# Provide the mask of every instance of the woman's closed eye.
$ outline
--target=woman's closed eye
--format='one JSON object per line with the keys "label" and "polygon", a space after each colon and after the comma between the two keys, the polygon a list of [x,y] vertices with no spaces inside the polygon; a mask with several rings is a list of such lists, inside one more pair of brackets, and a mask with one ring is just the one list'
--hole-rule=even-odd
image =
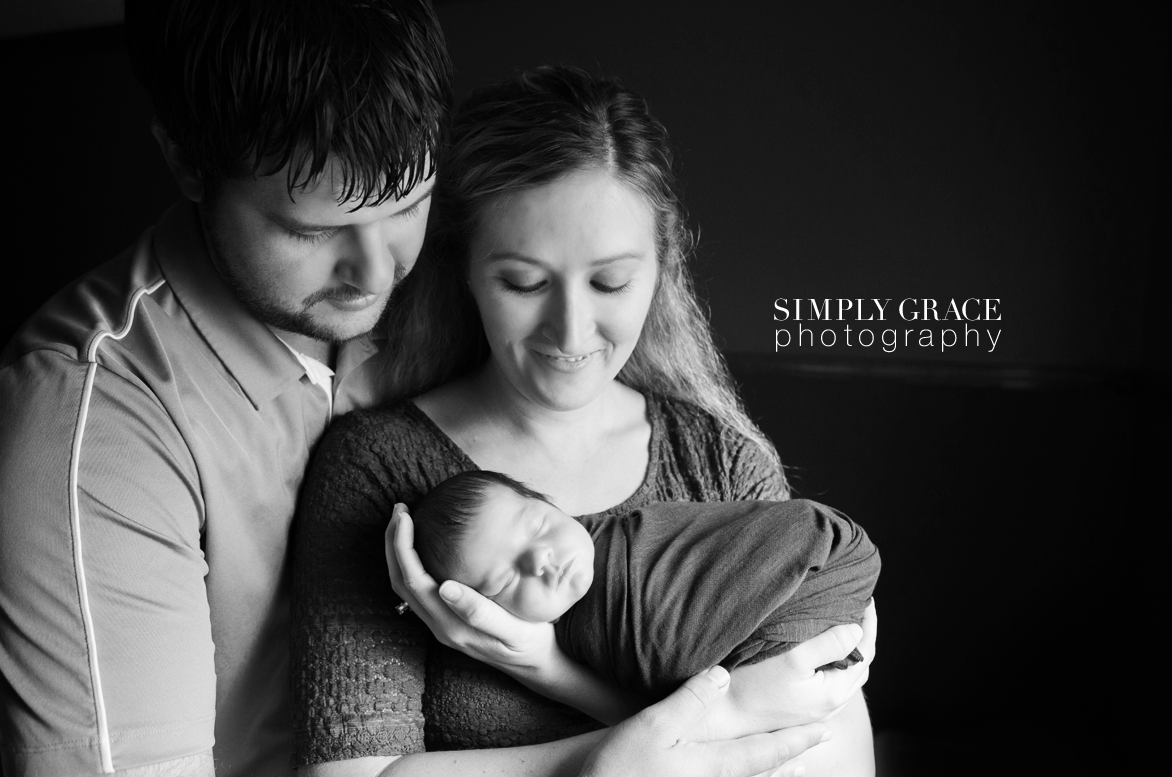
{"label": "woman's closed eye", "polygon": [[596,290],[605,294],[619,294],[628,290],[631,286],[630,279],[624,282],[608,279],[596,279],[591,281],[591,286]]}
{"label": "woman's closed eye", "polygon": [[[544,280],[511,279],[501,276],[500,281],[503,288],[508,292],[523,296],[537,293],[547,286],[548,282]],[[628,290],[631,286],[631,281],[613,281],[609,279],[597,279],[590,281],[591,287],[598,292],[609,295],[620,294]]]}
{"label": "woman's closed eye", "polygon": [[501,276],[499,280],[503,288],[508,292],[524,296],[535,293],[545,287],[547,284],[546,280],[527,278],[512,278]]}

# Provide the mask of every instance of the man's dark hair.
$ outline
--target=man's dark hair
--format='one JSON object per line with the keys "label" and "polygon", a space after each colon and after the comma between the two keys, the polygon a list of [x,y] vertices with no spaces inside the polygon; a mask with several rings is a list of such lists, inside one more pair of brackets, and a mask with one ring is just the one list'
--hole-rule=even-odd
{"label": "man's dark hair", "polygon": [[133,72],[149,92],[159,122],[211,187],[227,178],[273,174],[288,164],[288,191],[316,180],[332,158],[342,178],[340,200],[374,205],[403,195],[433,173],[451,101],[451,65],[439,24],[428,0],[125,0],[125,26]]}
{"label": "man's dark hair", "polygon": [[476,518],[478,510],[483,506],[489,486],[498,485],[508,488],[521,497],[551,502],[547,496],[502,473],[485,470],[474,470],[457,474],[445,480],[434,488],[413,507],[411,515],[415,529],[414,547],[427,571],[439,581],[452,578],[461,541]]}

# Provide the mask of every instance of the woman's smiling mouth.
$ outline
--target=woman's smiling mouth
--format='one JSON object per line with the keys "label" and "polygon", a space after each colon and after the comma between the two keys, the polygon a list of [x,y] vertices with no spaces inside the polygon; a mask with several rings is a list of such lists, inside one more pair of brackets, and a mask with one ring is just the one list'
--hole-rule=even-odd
{"label": "woman's smiling mouth", "polygon": [[582,368],[594,359],[592,358],[600,352],[594,351],[583,354],[571,356],[550,354],[535,350],[531,352],[540,357],[541,362],[542,361],[556,370],[566,372],[574,372]]}

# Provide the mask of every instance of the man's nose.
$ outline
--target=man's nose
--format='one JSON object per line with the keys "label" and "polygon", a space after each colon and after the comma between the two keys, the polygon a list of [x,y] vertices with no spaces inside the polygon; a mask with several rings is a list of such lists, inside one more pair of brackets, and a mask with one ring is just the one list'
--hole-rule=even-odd
{"label": "man's nose", "polygon": [[341,248],[344,252],[337,265],[337,275],[345,283],[367,293],[381,294],[389,290],[394,284],[396,264],[392,249],[378,224],[351,227],[347,232],[347,239]]}

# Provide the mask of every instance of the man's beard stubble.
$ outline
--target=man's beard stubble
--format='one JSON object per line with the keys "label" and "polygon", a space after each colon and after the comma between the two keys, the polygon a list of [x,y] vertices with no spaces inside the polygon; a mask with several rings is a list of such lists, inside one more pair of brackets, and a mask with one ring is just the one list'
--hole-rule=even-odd
{"label": "man's beard stubble", "polygon": [[[311,312],[313,306],[330,299],[348,300],[364,296],[363,292],[349,286],[326,288],[315,291],[302,300],[300,310],[288,310],[263,292],[270,284],[255,281],[249,282],[239,277],[233,272],[232,264],[224,259],[226,253],[219,242],[215,240],[201,216],[200,222],[211,263],[220,277],[250,314],[269,327],[301,335],[324,342],[339,343],[367,334],[370,330],[341,337],[329,327],[315,320]],[[386,294],[380,304],[376,321],[381,319],[392,294],[408,273],[396,262],[392,288]]]}

